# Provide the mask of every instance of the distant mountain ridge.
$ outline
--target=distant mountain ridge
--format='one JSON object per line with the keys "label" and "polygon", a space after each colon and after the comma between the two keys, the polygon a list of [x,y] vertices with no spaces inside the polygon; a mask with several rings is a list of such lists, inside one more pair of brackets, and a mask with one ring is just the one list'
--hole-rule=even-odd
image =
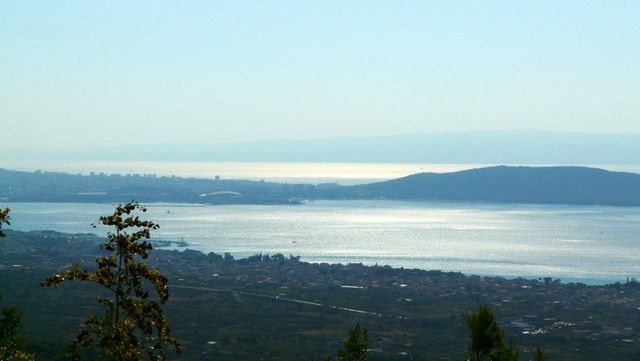
{"label": "distant mountain ridge", "polygon": [[383,182],[352,187],[361,196],[367,198],[382,197],[396,199],[421,199],[455,201],[475,201],[505,203],[559,204],[590,205],[640,206],[640,174],[620,172],[612,172],[600,169],[583,167],[518,167],[496,166],[442,174],[432,173],[422,173]]}
{"label": "distant mountain ridge", "polygon": [[244,143],[131,145],[116,147],[74,148],[42,151],[32,150],[5,150],[3,156],[6,160],[60,160],[83,161],[191,161],[214,162],[344,162],[367,163],[428,163],[461,164],[637,164],[640,151],[640,134],[571,133],[534,130],[517,131],[480,131],[416,134],[370,137],[346,137],[325,139],[261,141]]}
{"label": "distant mountain ridge", "polygon": [[302,200],[341,199],[393,199],[397,200],[553,204],[627,206],[640,206],[640,174],[608,171],[594,168],[578,167],[516,167],[498,166],[448,173],[421,173],[383,182],[353,186],[342,186],[335,184],[292,184],[242,180],[181,178],[132,175],[123,176],[100,174],[87,176],[50,172],[19,172],[0,169],[0,200],[6,203],[26,201],[37,202],[88,202],[93,203],[126,202],[134,198],[140,202],[166,202],[220,204],[297,204]]}

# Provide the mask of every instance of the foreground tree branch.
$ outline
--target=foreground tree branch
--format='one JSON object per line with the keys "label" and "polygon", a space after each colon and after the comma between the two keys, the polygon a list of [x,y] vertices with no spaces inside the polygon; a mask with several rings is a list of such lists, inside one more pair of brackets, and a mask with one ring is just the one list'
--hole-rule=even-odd
{"label": "foreground tree branch", "polygon": [[[145,213],[147,209],[132,201],[124,205],[118,205],[112,215],[100,217],[98,224],[114,227],[114,231],[108,233],[106,242],[99,247],[113,254],[96,259],[97,269],[92,272],[86,270],[79,264],[73,264],[70,270],[50,276],[42,282],[42,286],[58,287],[64,281],[87,281],[99,284],[110,292],[108,297],[97,296],[97,300],[105,309],[105,313],[101,317],[93,315],[86,320],[83,327],[72,344],[72,354],[79,358],[82,354],[81,348],[92,350],[100,349],[101,359],[112,360],[166,360],[168,350],[172,345],[179,354],[181,346],[172,335],[161,306],[169,299],[168,280],[156,269],[149,269],[145,263],[152,246],[147,240],[151,237],[150,231],[160,227],[154,222],[141,220],[135,213]],[[153,286],[154,293],[149,292],[144,286]]]}

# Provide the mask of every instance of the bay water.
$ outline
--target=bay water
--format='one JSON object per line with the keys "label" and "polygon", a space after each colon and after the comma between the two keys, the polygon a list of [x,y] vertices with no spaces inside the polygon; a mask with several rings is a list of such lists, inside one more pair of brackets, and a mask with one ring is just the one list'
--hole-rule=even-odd
{"label": "bay water", "polygon": [[[234,205],[212,206],[185,204],[147,204],[149,210],[143,217],[161,225],[153,234],[153,240],[184,241],[189,249],[222,254],[228,252],[237,258],[259,253],[301,256],[303,262],[356,263],[459,272],[478,275],[533,278],[550,277],[566,282],[583,282],[589,284],[625,282],[626,277],[640,277],[640,208],[543,205],[411,202],[373,200],[369,201],[313,201],[300,205]],[[12,203],[12,229],[25,231],[46,229],[75,233],[94,233],[104,236],[108,230],[100,227],[93,229],[90,224],[113,212],[112,204],[41,203]]]}

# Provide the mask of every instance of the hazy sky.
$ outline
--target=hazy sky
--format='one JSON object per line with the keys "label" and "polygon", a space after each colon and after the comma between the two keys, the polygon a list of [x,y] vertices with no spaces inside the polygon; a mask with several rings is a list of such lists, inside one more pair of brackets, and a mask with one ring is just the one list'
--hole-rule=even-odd
{"label": "hazy sky", "polygon": [[237,1],[2,1],[0,8],[0,148],[52,147],[139,143],[189,142],[194,143],[230,142],[275,139],[378,135],[488,129],[538,129],[597,132],[640,132],[640,1]]}

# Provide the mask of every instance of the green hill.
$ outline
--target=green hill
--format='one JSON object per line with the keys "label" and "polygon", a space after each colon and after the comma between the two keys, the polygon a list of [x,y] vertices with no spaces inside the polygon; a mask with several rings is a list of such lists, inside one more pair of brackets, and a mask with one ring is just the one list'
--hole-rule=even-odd
{"label": "green hill", "polygon": [[474,201],[509,203],[560,204],[592,205],[640,206],[640,174],[613,172],[593,168],[579,167],[517,167],[497,166],[443,174],[429,173],[422,173],[384,182],[351,187],[351,192],[362,198],[372,198],[381,197],[393,199],[422,200]]}

